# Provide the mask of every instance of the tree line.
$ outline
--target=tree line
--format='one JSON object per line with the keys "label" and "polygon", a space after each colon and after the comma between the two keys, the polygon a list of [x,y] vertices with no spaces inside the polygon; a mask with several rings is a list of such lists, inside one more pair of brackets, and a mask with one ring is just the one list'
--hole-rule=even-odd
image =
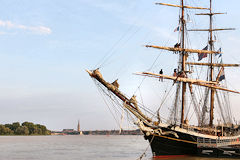
{"label": "tree line", "polygon": [[35,124],[31,122],[23,122],[20,126],[20,123],[19,122],[15,122],[11,124],[3,124],[5,125],[0,124],[0,135],[49,135],[52,133],[46,127],[46,126],[38,124]]}

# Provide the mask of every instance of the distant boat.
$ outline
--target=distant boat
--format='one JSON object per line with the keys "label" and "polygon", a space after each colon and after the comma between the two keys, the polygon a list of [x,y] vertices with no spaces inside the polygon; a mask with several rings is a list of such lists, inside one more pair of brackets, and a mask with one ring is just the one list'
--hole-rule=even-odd
{"label": "distant boat", "polygon": [[[212,0],[210,0],[210,8],[186,6],[184,0],[180,0],[180,5],[176,5],[163,3],[155,3],[158,5],[170,6],[180,8],[179,25],[174,31],[179,33],[179,41],[172,47],[149,45],[145,47],[169,51],[179,56],[178,68],[174,70],[174,74],[169,76],[162,73],[158,74],[150,72],[145,72],[135,73],[138,75],[159,79],[161,82],[163,79],[173,81],[173,84],[176,88],[174,98],[172,102],[173,106],[170,113],[169,119],[163,123],[158,109],[152,117],[142,112],[140,108],[143,108],[134,95],[130,99],[119,90],[119,85],[116,79],[112,84],[106,81],[98,69],[87,71],[91,77],[107,96],[110,96],[113,101],[119,106],[123,108],[133,115],[137,119],[136,124],[143,133],[146,140],[148,140],[151,146],[153,156],[156,157],[168,155],[178,155],[211,156],[215,157],[226,156],[240,157],[240,134],[238,125],[234,125],[229,105],[228,92],[239,94],[240,92],[228,89],[222,84],[225,80],[224,68],[229,67],[239,67],[239,64],[224,64],[218,59],[222,57],[222,48],[216,49],[215,44],[216,41],[215,36],[215,31],[232,30],[232,28],[220,29],[213,27],[213,17],[222,13],[214,13],[212,9]],[[196,14],[210,17],[209,29],[187,29],[187,16],[186,9],[204,10],[208,12]],[[202,49],[194,49],[188,48],[187,41],[187,31],[208,32],[209,36],[207,40],[207,46]],[[192,107],[195,113],[198,125],[190,125],[186,113],[186,106]],[[206,66],[206,79],[199,79],[200,75],[196,77],[193,70],[193,66],[196,68]],[[218,107],[221,113],[221,122],[214,124],[214,107]],[[188,56],[194,56],[194,53],[196,61],[190,60]],[[203,59],[207,59],[208,63],[198,63]],[[186,98],[190,101],[188,104]]]}

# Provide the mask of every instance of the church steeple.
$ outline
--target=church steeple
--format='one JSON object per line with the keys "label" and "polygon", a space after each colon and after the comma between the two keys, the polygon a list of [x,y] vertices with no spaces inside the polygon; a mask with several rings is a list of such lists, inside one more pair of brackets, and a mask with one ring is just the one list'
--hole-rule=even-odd
{"label": "church steeple", "polygon": [[78,119],[77,131],[80,132],[80,121]]}

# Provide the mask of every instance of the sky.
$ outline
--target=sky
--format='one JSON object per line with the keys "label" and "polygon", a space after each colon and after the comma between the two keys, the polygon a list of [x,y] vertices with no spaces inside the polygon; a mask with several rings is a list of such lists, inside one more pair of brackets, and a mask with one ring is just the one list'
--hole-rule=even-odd
{"label": "sky", "polygon": [[[143,79],[131,74],[140,71],[144,71],[150,68],[156,58],[160,52],[156,50],[143,48],[144,44],[169,45],[175,45],[179,35],[173,31],[178,25],[178,9],[169,7],[155,5],[156,0],[69,0],[2,0],[0,4],[0,72],[0,124],[29,121],[46,125],[49,130],[61,130],[65,128],[76,128],[79,119],[82,130],[109,129],[119,129],[117,125],[93,82],[84,69],[94,69],[99,67],[108,80],[112,81],[118,78],[123,92],[131,96]],[[240,2],[235,0],[215,0],[214,9],[218,12],[227,12],[227,15],[216,16],[216,27],[236,28],[236,31],[228,31],[218,34],[218,45],[229,55],[223,55],[225,63],[240,63],[239,51],[240,37],[239,6]],[[163,53],[151,71],[157,72],[162,67],[167,72],[171,73],[172,67],[171,62],[176,62],[176,56]],[[232,71],[228,69],[225,74],[229,76],[229,89],[240,90],[239,80],[240,76],[239,68],[234,68]],[[202,33],[199,38],[192,37],[192,46],[200,48],[207,44]],[[202,28],[207,26],[207,21],[203,18],[193,17],[191,26]],[[237,119],[240,114],[238,107],[239,95],[231,95],[231,100],[233,105],[234,115]],[[188,5],[208,7],[208,0],[187,0]],[[164,0],[165,3],[175,3],[170,0]],[[195,13],[195,10],[188,13]]]}

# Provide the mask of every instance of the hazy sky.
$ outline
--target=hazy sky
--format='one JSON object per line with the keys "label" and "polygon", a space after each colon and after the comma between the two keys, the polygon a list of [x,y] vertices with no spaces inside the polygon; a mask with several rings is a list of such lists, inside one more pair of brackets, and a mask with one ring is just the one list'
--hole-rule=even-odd
{"label": "hazy sky", "polygon": [[[8,123],[29,121],[46,125],[49,129],[58,130],[65,128],[76,128],[78,120],[81,120],[81,129],[118,129],[117,125],[97,90],[93,82],[88,76],[84,69],[93,69],[101,65],[101,69],[108,80],[112,81],[119,77],[122,90],[131,96],[142,79],[131,74],[138,71],[147,70],[155,59],[159,52],[155,50],[143,48],[143,44],[174,45],[177,39],[177,33],[173,32],[178,24],[178,9],[154,5],[155,0],[39,0],[2,0],[0,4],[0,72],[0,123]],[[215,8],[216,12],[227,12],[227,15],[216,16],[216,27],[235,27],[236,31],[228,31],[218,34],[220,39],[219,46],[231,56],[223,55],[226,63],[240,63],[239,51],[240,37],[239,7],[240,3],[238,0],[216,0]],[[230,77],[229,88],[240,90],[239,80],[240,76],[239,68],[225,71]],[[165,65],[164,71],[172,70],[168,62],[176,60],[172,55],[168,57],[165,53],[160,59],[154,71]],[[208,0],[187,0],[189,5],[208,7]],[[233,95],[232,101],[235,117],[240,115],[238,100],[239,96]],[[201,17],[198,22],[196,15],[192,21],[197,28],[204,28],[208,23]],[[206,41],[199,42],[194,39],[192,45],[200,48],[206,46]],[[160,2],[175,3],[171,0],[161,0]],[[107,55],[108,59],[102,60]],[[189,14],[195,12],[189,10]]]}

